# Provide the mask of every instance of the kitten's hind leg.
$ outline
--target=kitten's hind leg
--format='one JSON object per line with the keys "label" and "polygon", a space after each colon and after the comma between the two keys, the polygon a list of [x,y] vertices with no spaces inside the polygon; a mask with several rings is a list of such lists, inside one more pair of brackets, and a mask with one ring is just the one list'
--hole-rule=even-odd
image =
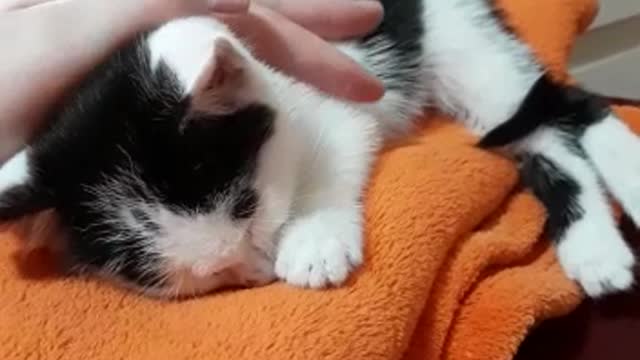
{"label": "kitten's hind leg", "polygon": [[550,128],[541,128],[529,138],[522,142],[523,147],[522,178],[524,183],[529,186],[548,210],[547,233],[556,246],[558,258],[567,275],[578,282],[589,296],[598,297],[605,294],[629,289],[633,283],[633,275],[632,268],[635,262],[634,255],[623,239],[617,227],[605,194],[599,183],[597,173],[586,159],[579,145],[561,131]]}
{"label": "kitten's hind leg", "polygon": [[637,226],[640,226],[640,138],[635,134],[619,119],[612,113],[608,113],[601,121],[587,128],[580,140],[581,145],[599,173],[609,191],[622,206]]}

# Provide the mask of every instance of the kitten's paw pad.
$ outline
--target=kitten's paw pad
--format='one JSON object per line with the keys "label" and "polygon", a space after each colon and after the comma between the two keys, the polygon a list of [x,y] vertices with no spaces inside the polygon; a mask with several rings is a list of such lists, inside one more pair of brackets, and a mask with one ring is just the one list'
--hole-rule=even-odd
{"label": "kitten's paw pad", "polygon": [[634,280],[633,268],[635,263],[634,255],[617,231],[595,232],[589,234],[581,233],[585,236],[577,236],[578,232],[573,233],[570,237],[566,237],[559,246],[559,258],[562,266],[569,277],[579,283],[587,295],[594,298],[609,294],[628,290],[633,286]]}
{"label": "kitten's paw pad", "polygon": [[296,221],[285,230],[279,248],[275,268],[277,276],[293,285],[303,287],[320,288],[330,285],[341,285],[353,270],[362,263],[362,230],[359,212],[346,210],[325,210]]}

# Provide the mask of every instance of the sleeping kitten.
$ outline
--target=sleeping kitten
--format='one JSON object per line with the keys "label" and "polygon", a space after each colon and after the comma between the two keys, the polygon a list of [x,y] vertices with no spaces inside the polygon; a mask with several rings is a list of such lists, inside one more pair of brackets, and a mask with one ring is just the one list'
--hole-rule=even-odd
{"label": "sleeping kitten", "polygon": [[[523,180],[548,209],[547,231],[557,247],[559,259],[568,276],[578,281],[591,297],[631,287],[634,257],[617,230],[604,190],[608,189],[636,222],[640,224],[640,156],[640,142],[599,98],[579,89],[554,83],[527,47],[503,26],[496,10],[485,0],[383,0],[386,18],[376,31],[364,38],[335,45],[384,81],[388,92],[381,101],[370,105],[351,104],[330,98],[269,68],[251,55],[250,50],[224,26],[209,18],[189,18],[172,21],[134,40],[93,72],[56,115],[48,129],[0,169],[0,219],[9,220],[50,208],[57,210],[50,222],[68,230],[60,247],[71,269],[100,274],[149,295],[167,297],[201,294],[229,285],[258,286],[279,278],[298,286],[318,288],[341,284],[362,261],[362,228],[361,197],[372,161],[384,140],[406,134],[426,107],[434,107],[454,116],[481,139],[481,147],[507,146],[520,157]],[[40,225],[31,238],[44,236]]]}

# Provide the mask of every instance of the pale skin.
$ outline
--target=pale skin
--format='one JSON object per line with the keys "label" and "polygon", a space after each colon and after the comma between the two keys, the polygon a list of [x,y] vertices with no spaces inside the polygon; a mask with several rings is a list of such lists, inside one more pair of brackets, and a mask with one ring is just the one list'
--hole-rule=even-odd
{"label": "pale skin", "polygon": [[250,40],[256,55],[273,66],[321,90],[346,100],[361,102],[375,101],[384,94],[383,84],[324,41],[360,36],[375,28],[384,13],[378,2],[365,0],[82,0],[0,0],[0,52],[3,56],[0,72],[0,164],[21,148],[41,125],[53,105],[82,77],[121,44],[135,34],[166,21],[180,16],[209,14],[223,20],[241,36]]}

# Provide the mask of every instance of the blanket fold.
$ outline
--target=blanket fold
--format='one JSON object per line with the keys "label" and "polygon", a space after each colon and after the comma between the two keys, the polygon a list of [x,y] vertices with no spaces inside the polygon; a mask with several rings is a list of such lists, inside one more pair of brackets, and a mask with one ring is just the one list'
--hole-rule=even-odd
{"label": "blanket fold", "polygon": [[[0,360],[42,359],[139,359],[307,359],[511,359],[530,328],[540,321],[569,312],[583,299],[578,287],[564,276],[551,249],[541,236],[544,219],[544,208],[529,194],[517,188],[517,168],[505,158],[474,148],[475,138],[447,119],[432,117],[418,134],[400,145],[385,150],[376,166],[366,194],[366,263],[344,287],[323,291],[301,290],[279,283],[262,288],[227,292],[180,302],[164,302],[143,298],[93,279],[66,278],[55,274],[48,254],[32,253],[25,258],[20,252],[18,234],[7,230],[0,237]],[[594,0],[502,0],[502,7],[512,26],[534,46],[539,56],[560,78],[569,79],[565,73],[567,57],[575,36],[589,24],[596,10]],[[640,129],[640,110],[628,107],[617,109],[636,129]]]}

